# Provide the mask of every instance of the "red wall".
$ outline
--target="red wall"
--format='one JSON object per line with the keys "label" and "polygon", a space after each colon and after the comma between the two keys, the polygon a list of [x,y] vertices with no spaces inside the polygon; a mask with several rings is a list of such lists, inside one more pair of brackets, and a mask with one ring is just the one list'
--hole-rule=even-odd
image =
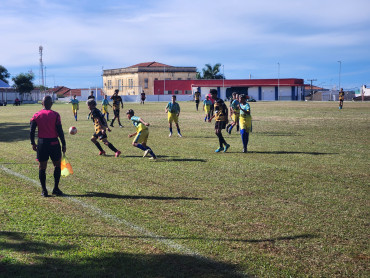
{"label": "red wall", "polygon": [[[290,78],[292,79],[245,79],[237,80],[239,79],[230,80],[226,79],[224,80],[220,79],[216,80],[165,80],[165,87],[166,91],[171,90],[173,94],[174,90],[181,90],[183,95],[185,90],[192,90],[192,87],[256,87],[262,87],[272,86],[274,87],[279,85],[282,86],[304,86],[304,80],[302,79]],[[164,80],[154,80],[154,95],[164,95]]]}

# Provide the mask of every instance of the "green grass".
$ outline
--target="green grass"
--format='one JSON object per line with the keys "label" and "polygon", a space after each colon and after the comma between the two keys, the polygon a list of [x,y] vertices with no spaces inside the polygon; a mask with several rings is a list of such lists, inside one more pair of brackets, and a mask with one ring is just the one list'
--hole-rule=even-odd
{"label": "green grass", "polygon": [[[121,118],[124,128],[115,127],[108,135],[109,141],[122,151],[123,156],[118,158],[104,145],[108,157],[99,157],[97,148],[89,141],[93,131],[92,121],[87,121],[88,108],[81,104],[78,123],[74,121],[70,105],[56,104],[52,108],[60,113],[65,132],[74,124],[79,132],[73,136],[66,134],[67,154],[75,173],[61,180],[60,188],[69,196],[45,198],[40,197],[41,188],[31,181],[11,174],[18,173],[38,182],[38,166],[29,141],[29,120],[35,112],[41,109],[41,105],[7,106],[0,109],[0,277],[103,277],[237,277],[241,276],[274,277],[369,277],[369,219],[370,103],[344,103],[344,110],[338,110],[337,103],[293,102],[259,102],[251,104],[253,120],[253,132],[250,137],[249,153],[243,155],[240,136],[233,130],[232,136],[222,132],[231,147],[227,153],[213,153],[218,146],[218,140],[214,133],[214,123],[205,123],[203,113],[195,111],[195,103],[181,103],[180,127],[184,138],[168,137],[167,116],[164,112],[165,103],[148,103],[144,105],[126,103],[123,112],[130,108],[151,125],[148,144],[160,158],[156,162],[142,157],[143,151],[131,146],[132,139],[126,136],[136,130],[122,112]],[[52,188],[52,165],[49,161],[47,173],[48,188]],[[170,245],[175,244],[199,254],[198,256]]]}

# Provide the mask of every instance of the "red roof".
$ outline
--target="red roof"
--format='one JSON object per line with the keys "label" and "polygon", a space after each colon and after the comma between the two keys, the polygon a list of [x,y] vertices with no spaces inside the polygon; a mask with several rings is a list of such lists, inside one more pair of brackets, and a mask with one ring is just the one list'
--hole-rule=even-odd
{"label": "red roof", "polygon": [[143,62],[145,63],[141,63],[128,67],[128,68],[145,67],[173,67],[171,66],[156,62]]}

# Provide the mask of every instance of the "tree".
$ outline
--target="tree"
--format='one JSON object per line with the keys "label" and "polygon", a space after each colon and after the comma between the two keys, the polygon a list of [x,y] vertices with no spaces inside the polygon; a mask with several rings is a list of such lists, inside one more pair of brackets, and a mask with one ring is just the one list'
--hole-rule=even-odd
{"label": "tree", "polygon": [[34,78],[34,74],[32,73],[21,73],[15,77],[11,78],[14,83],[14,88],[19,92],[22,97],[20,98],[23,98],[23,94],[28,93],[30,93],[34,88],[33,80]]}
{"label": "tree", "polygon": [[8,71],[4,66],[0,65],[0,80],[4,81],[6,83],[8,83],[7,77],[8,79],[10,76],[9,72]]}
{"label": "tree", "polygon": [[219,73],[220,71],[221,64],[219,63],[218,63],[213,66],[209,64],[205,64],[205,68],[202,69],[202,75],[201,73],[197,74],[197,78],[199,76],[200,78],[198,79],[225,79],[224,75]]}

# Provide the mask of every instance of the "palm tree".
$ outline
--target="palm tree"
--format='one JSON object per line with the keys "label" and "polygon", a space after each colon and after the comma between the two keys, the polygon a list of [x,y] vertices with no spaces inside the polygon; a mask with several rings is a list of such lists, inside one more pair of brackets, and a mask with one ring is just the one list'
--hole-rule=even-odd
{"label": "palm tree", "polygon": [[213,66],[209,64],[205,64],[205,68],[202,69],[203,77],[202,75],[201,79],[223,79],[225,78],[223,74],[219,73],[220,71],[221,64],[219,62],[212,67]]}

